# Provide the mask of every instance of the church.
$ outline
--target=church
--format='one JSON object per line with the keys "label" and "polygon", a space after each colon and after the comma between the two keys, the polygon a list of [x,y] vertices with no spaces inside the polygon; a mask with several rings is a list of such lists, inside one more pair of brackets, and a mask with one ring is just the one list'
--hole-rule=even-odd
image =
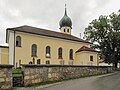
{"label": "church", "polygon": [[77,37],[72,35],[71,33],[72,27],[72,22],[70,18],[67,14],[67,11],[65,7],[65,12],[63,17],[62,18],[59,23],[60,27],[60,31],[58,32],[50,30],[34,27],[25,25],[23,26],[12,28],[7,28],[6,31],[6,43],[8,43],[8,46],[0,46],[0,64],[9,64],[14,65],[17,67],[21,64],[45,64],[64,65],[93,65],[97,66],[98,64],[98,52],[90,47],[92,43],[89,42]]}

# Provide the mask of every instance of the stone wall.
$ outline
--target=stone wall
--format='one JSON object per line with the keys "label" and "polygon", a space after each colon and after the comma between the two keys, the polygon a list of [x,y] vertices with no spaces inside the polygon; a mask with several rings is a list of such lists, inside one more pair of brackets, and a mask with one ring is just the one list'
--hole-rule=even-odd
{"label": "stone wall", "polygon": [[64,79],[74,78],[94,75],[104,74],[106,73],[113,72],[113,67],[107,66],[75,66],[71,65],[73,66],[67,65],[21,65],[23,66],[24,76],[24,86],[26,86],[36,83],[44,82],[49,81],[63,80]]}
{"label": "stone wall", "polygon": [[3,89],[7,90],[5,89],[11,89],[12,87],[12,67],[14,66],[10,65],[1,65],[0,63],[0,90]]}

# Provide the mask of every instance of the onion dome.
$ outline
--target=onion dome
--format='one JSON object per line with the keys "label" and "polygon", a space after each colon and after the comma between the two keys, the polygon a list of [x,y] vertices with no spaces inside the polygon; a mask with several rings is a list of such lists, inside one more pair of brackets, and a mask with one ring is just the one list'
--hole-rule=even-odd
{"label": "onion dome", "polygon": [[61,29],[61,27],[63,27],[68,26],[66,27],[71,27],[72,29],[72,21],[71,20],[67,15],[66,6],[65,8],[65,13],[62,19],[61,19],[59,23]]}

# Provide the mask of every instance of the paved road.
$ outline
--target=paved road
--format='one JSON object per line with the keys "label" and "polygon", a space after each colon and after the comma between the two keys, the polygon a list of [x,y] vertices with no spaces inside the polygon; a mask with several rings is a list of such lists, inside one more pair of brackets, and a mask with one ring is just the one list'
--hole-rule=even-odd
{"label": "paved road", "polygon": [[77,79],[73,80],[65,81],[49,85],[48,85],[37,87],[28,88],[18,89],[16,90],[120,90],[120,71],[112,74],[104,75],[90,77]]}
{"label": "paved road", "polygon": [[70,80],[70,81],[63,82],[60,84],[45,88],[41,89],[38,90],[120,90],[120,72],[110,75],[106,76],[98,76],[86,78],[82,78],[74,80]]}

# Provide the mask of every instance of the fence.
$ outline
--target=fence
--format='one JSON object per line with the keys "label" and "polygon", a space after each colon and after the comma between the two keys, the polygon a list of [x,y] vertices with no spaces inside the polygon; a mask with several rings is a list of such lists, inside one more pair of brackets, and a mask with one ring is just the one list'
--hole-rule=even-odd
{"label": "fence", "polygon": [[12,71],[13,83],[13,87],[20,87],[24,86],[24,77],[22,69],[13,69]]}

